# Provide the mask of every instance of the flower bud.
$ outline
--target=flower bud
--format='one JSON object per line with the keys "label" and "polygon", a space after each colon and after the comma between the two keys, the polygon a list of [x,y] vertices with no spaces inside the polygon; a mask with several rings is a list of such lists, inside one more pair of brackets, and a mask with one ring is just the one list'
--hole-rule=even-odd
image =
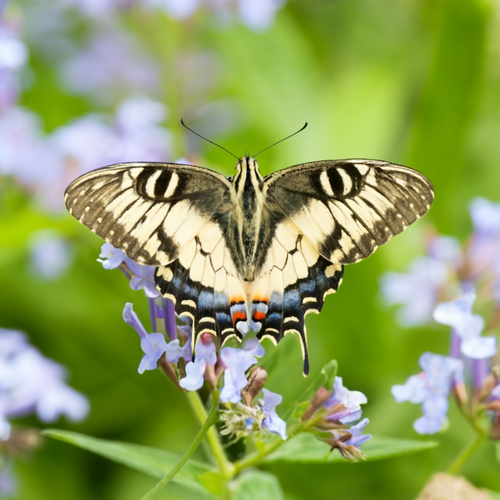
{"label": "flower bud", "polygon": [[251,372],[248,378],[248,383],[246,387],[242,390],[242,397],[244,402],[246,406],[251,406],[253,401],[255,397],[259,394],[263,387],[267,378],[267,374],[266,370],[262,366],[258,366]]}

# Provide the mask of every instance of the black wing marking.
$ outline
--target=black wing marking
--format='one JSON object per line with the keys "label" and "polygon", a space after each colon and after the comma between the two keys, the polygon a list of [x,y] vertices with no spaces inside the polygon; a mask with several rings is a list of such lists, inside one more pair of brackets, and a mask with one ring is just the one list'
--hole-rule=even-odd
{"label": "black wing marking", "polygon": [[351,264],[369,256],[380,246],[425,214],[433,201],[433,189],[431,183],[421,174],[407,167],[381,161],[352,159],[321,161],[294,166],[266,177],[266,193],[325,259],[342,264]]}

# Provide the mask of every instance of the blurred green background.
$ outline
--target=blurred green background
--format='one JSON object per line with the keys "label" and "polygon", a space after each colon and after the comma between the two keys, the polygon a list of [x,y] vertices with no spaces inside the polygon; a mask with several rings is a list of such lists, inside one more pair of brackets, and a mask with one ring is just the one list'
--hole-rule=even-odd
{"label": "blurred green background", "polygon": [[[170,162],[186,155],[191,161],[232,176],[235,161],[221,150],[204,143],[180,127],[180,119],[238,155],[259,150],[310,122],[305,132],[258,157],[263,175],[291,165],[314,160],[356,157],[382,159],[411,166],[428,176],[435,186],[436,200],[428,216],[366,261],[347,268],[340,292],[329,298],[321,315],[307,318],[312,375],[334,357],[347,387],[364,392],[369,399],[363,414],[370,418],[369,432],[420,439],[411,427],[421,410],[415,405],[395,403],[389,389],[418,371],[418,358],[423,351],[448,352],[448,333],[438,328],[402,328],[380,300],[379,277],[386,270],[404,270],[409,261],[425,252],[424,237],[429,228],[464,239],[471,231],[467,202],[477,195],[499,200],[500,40],[499,3],[485,0],[313,0],[309,1],[287,0],[268,29],[252,30],[236,18],[229,22],[220,21],[211,9],[201,9],[188,19],[177,20],[161,11],[146,12],[139,7],[89,18],[73,12],[70,25],[61,29],[68,41],[78,46],[91,29],[95,33],[117,23],[155,63],[160,75],[159,99],[169,108],[165,124],[172,136]],[[0,327],[23,330],[43,353],[68,367],[71,385],[90,397],[91,414],[78,426],[61,421],[56,426],[103,438],[130,441],[183,453],[199,428],[184,397],[157,372],[136,373],[141,354],[137,335],[120,319],[124,303],[132,301],[146,323],[148,306],[142,293],[131,291],[120,271],[105,271],[96,261],[102,241],[64,212],[45,212],[13,178],[0,178]],[[437,437],[442,446],[430,452],[378,463],[327,465],[273,465],[266,468],[277,475],[287,498],[414,499],[432,473],[445,468],[473,433],[452,404],[449,430]],[[48,439],[32,457],[14,462],[22,499],[137,499],[155,483],[152,479],[81,450]],[[97,99],[98,88],[89,96],[68,91],[58,79],[58,59],[43,52],[34,34],[26,40],[30,51],[28,83],[18,98],[21,105],[40,115],[46,134],[89,112],[113,113],[118,101]],[[261,364],[269,371],[268,388],[283,395],[282,412],[308,382],[302,378],[300,347],[291,335],[276,348],[266,342],[267,355]],[[70,240],[75,258],[69,270],[57,279],[47,280],[31,273],[28,246],[33,231],[52,227]],[[463,470],[464,476],[477,485],[500,491],[500,469],[492,443],[485,443]],[[38,16],[51,16],[57,2],[43,4],[44,14],[27,1],[12,5],[16,18],[36,24]],[[181,491],[169,486],[158,498],[188,498]],[[35,419],[18,420],[19,425],[41,426]],[[203,461],[203,450],[195,456]]]}

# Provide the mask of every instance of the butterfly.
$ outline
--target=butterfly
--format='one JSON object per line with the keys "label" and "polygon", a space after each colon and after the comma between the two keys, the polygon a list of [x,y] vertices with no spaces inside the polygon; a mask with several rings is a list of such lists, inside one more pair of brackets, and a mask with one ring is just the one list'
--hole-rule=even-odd
{"label": "butterfly", "polygon": [[344,265],[355,263],[371,255],[376,249],[425,214],[433,201],[433,186],[421,173],[407,167],[382,161],[359,159],[317,161],[293,166],[264,177],[260,173],[257,161],[248,155],[238,160],[236,174],[230,178],[203,167],[172,163],[120,163],[88,172],[71,183],[65,192],[65,203],[71,214],[103,239],[125,252],[128,257],[141,264],[155,266],[155,283],[161,294],[174,302],[177,315],[191,320],[193,346],[201,333],[207,331],[218,337],[222,344],[233,336],[240,340],[252,329],[260,340],[269,338],[276,344],[289,332],[299,337],[303,355],[305,375],[309,370],[305,315],[321,312],[327,295],[336,291],[341,283]]}

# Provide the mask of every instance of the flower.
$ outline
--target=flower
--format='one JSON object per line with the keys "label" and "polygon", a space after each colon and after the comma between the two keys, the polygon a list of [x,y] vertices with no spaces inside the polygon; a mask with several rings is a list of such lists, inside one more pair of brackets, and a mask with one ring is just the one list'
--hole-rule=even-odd
{"label": "flower", "polygon": [[494,356],[497,350],[496,337],[492,336],[484,337],[480,336],[484,326],[484,318],[478,315],[472,313],[472,307],[476,298],[475,290],[471,288],[464,292],[460,298],[454,301],[438,304],[434,311],[434,319],[439,323],[451,326],[455,334],[461,339],[460,350],[464,356],[475,359],[481,359]]}
{"label": "flower", "polygon": [[160,294],[156,287],[154,279],[155,267],[142,265],[127,257],[123,251],[116,248],[111,243],[104,243],[101,248],[101,253],[97,261],[102,263],[103,267],[108,270],[120,267],[130,279],[129,284],[131,289],[135,291],[142,289],[148,298],[154,299],[160,296]]}
{"label": "flower", "polygon": [[447,281],[449,273],[447,264],[441,260],[429,257],[421,257],[412,263],[407,273],[388,272],[383,275],[380,282],[381,290],[383,298],[388,305],[402,304],[403,308],[398,313],[397,318],[402,325],[413,326],[427,323],[432,317],[432,311],[435,306],[440,289],[444,286]]}
{"label": "flower", "polygon": [[338,420],[345,424],[359,419],[362,411],[360,404],[367,404],[367,398],[361,391],[351,391],[344,387],[342,377],[335,376],[333,395],[328,399],[324,405],[329,411],[327,419],[332,420]]}
{"label": "flower", "polygon": [[155,298],[160,296],[160,294],[156,287],[155,280],[154,282],[155,267],[151,266],[147,266],[139,264],[128,258],[127,258],[125,262],[128,268],[132,273],[130,281],[130,288],[136,291],[142,289],[148,298]]}
{"label": "flower", "polygon": [[35,412],[42,421],[51,422],[64,415],[75,421],[81,420],[88,414],[89,406],[87,399],[80,393],[65,384],[66,372],[62,366],[43,356],[37,349],[30,345],[25,335],[20,332],[0,329],[0,417],[3,439],[8,431],[6,419],[23,416]]}
{"label": "flower", "polygon": [[[118,24],[108,17],[104,23],[93,23],[95,28],[90,34],[86,46],[81,48],[70,58],[60,66],[60,77],[64,85],[71,93],[88,95],[106,103],[116,103],[116,99],[126,97],[132,92],[143,92],[147,94],[158,94],[159,84],[158,64],[154,61],[153,57],[141,49],[130,34],[119,28]],[[109,2],[97,0],[91,3],[102,5]]]}
{"label": "flower", "polygon": [[241,392],[247,385],[246,371],[257,362],[256,357],[262,357],[265,353],[264,349],[257,339],[250,339],[245,342],[242,349],[234,348],[225,348],[220,351],[220,359],[225,367],[224,378],[224,385],[220,397],[221,402],[225,402],[238,403],[241,399]]}
{"label": "flower", "polygon": [[177,363],[183,353],[179,345],[179,340],[174,340],[167,343],[163,334],[159,333],[148,334],[139,319],[137,315],[133,310],[133,304],[126,303],[123,313],[123,318],[125,322],[134,328],[141,338],[141,348],[145,354],[142,359],[137,370],[141,374],[148,370],[153,370],[157,368],[158,362],[165,352],[166,360],[170,363]]}
{"label": "flower", "polygon": [[102,263],[104,269],[108,270],[118,268],[127,258],[126,254],[123,251],[116,248],[110,243],[104,243],[101,248],[101,252],[97,261]]}
{"label": "flower", "polygon": [[263,425],[269,432],[279,434],[283,441],[287,439],[286,430],[286,422],[279,417],[274,409],[282,402],[282,396],[264,388],[263,390],[264,398],[262,407],[266,415],[262,425]]}
{"label": "flower", "polygon": [[203,386],[205,373],[209,367],[213,367],[217,361],[216,349],[210,333],[203,333],[195,346],[195,356],[194,361],[190,361],[186,366],[186,376],[179,381],[179,385],[186,390],[191,391],[198,390]]}
{"label": "flower", "polygon": [[500,384],[498,384],[491,392],[491,397],[494,399],[500,399]]}
{"label": "flower", "polygon": [[46,279],[55,279],[61,276],[68,268],[71,264],[73,259],[73,252],[66,239],[49,230],[40,230],[31,234],[30,240],[31,266],[36,274]]}
{"label": "flower", "polygon": [[428,352],[421,355],[419,363],[423,370],[420,374],[410,377],[404,385],[395,385],[392,389],[392,394],[398,403],[406,401],[422,405],[424,415],[414,422],[414,429],[420,434],[433,434],[440,431],[445,423],[448,406],[448,395],[453,385],[463,382],[463,362],[455,358],[439,355]]}

